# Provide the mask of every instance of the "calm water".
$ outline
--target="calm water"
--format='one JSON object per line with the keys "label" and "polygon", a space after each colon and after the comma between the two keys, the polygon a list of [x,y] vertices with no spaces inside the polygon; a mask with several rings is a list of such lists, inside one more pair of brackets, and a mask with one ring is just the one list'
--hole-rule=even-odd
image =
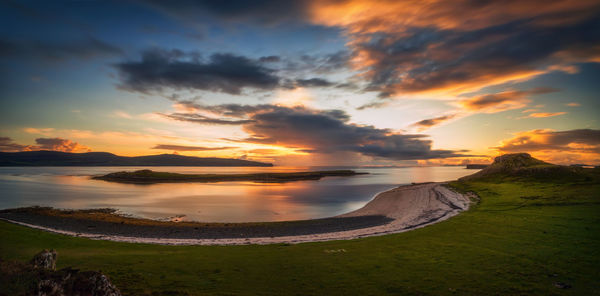
{"label": "calm water", "polygon": [[360,208],[380,192],[411,182],[443,181],[455,179],[476,172],[462,167],[364,168],[354,169],[371,174],[349,177],[328,177],[318,181],[302,181],[279,184],[264,184],[248,182],[202,183],[179,183],[144,185],[122,184],[90,179],[90,176],[125,170],[150,169],[157,171],[164,171],[188,173],[204,173],[277,172],[334,169],[330,168],[284,167],[262,168],[240,168],[154,167],[0,167],[0,208],[7,208],[38,205],[62,208],[116,208],[121,212],[135,216],[156,219],[169,219],[183,216],[183,220],[191,220],[211,222],[274,221],[320,218],[332,216]]}

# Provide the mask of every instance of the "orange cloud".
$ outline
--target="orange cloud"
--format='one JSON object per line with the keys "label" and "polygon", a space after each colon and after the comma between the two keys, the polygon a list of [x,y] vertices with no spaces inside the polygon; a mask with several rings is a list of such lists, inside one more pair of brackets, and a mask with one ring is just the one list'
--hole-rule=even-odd
{"label": "orange cloud", "polygon": [[562,115],[568,113],[566,112],[557,112],[551,113],[545,112],[541,112],[539,113],[532,113],[528,115],[528,117],[537,118],[543,118],[557,116]]}
{"label": "orange cloud", "polygon": [[525,107],[531,101],[526,97],[526,93],[519,91],[508,91],[495,94],[488,94],[465,99],[458,102],[460,106],[469,111],[472,111],[488,113],[495,113],[513,109],[517,109]]}
{"label": "orange cloud", "polygon": [[36,147],[34,147],[30,145],[22,145],[14,142],[14,140],[8,137],[0,137],[0,151],[5,152],[13,152],[26,151],[30,151],[35,148]]}
{"label": "orange cloud", "polygon": [[425,0],[419,1],[409,0],[405,1],[385,0],[346,0],[313,1],[309,15],[314,22],[330,26],[337,26],[348,27],[351,33],[359,33],[385,31],[402,31],[405,27],[414,26],[423,27],[432,25],[442,29],[449,29],[472,30],[500,24],[528,17],[538,17],[537,24],[543,26],[551,26],[575,21],[590,16],[580,11],[598,7],[597,1],[571,1],[567,0],[547,2],[542,0],[534,1],[511,1],[476,3],[469,1],[457,1]]}
{"label": "orange cloud", "polygon": [[0,151],[7,152],[33,151],[42,150],[47,150],[67,152],[89,152],[92,150],[88,147],[84,146],[72,141],[67,139],[57,138],[39,138],[35,139],[36,145],[23,145],[15,143],[11,138],[5,137],[0,137]]}
{"label": "orange cloud", "polygon": [[550,130],[548,129],[543,130],[533,130],[516,133],[513,138],[502,141],[498,147],[491,147],[496,150],[501,154],[506,153],[527,152],[540,159],[554,163],[571,164],[575,163],[600,164],[600,130],[584,129],[561,131]]}
{"label": "orange cloud", "polygon": [[463,165],[472,164],[489,164],[493,161],[493,157],[480,156],[482,157],[457,158],[445,159],[418,160],[417,163],[424,166],[436,166],[455,165],[459,166]]}
{"label": "orange cloud", "polygon": [[[506,91],[498,93],[476,96],[461,100],[457,104],[464,109],[468,111],[474,112],[495,113],[515,109],[525,108],[531,101],[528,97],[531,95],[542,94],[558,91],[557,89],[547,88],[536,88],[531,90],[521,91]],[[529,109],[522,112],[525,113],[538,111],[534,109]]]}
{"label": "orange cloud", "polygon": [[90,148],[79,144],[79,143],[66,139],[58,138],[38,138],[35,140],[37,145],[37,150],[49,150],[67,152],[90,152],[91,150]]}
{"label": "orange cloud", "polygon": [[22,130],[26,132],[26,133],[35,134],[39,134],[48,136],[50,134],[54,132],[54,128],[33,128],[29,127]]}
{"label": "orange cloud", "polygon": [[448,114],[450,115],[438,116],[440,117],[431,118],[419,121],[413,124],[412,125],[412,126],[417,127],[419,131],[423,131],[429,128],[450,120],[456,117],[458,115],[456,114]]}
{"label": "orange cloud", "polygon": [[598,26],[591,20],[600,10],[600,4],[596,1],[572,1],[568,0],[550,1],[541,0],[523,1],[499,1],[383,0],[327,0],[309,2],[308,15],[311,21],[317,24],[344,28],[348,38],[348,45],[353,51],[351,65],[360,72],[359,76],[369,81],[368,90],[379,92],[380,97],[388,97],[406,93],[460,94],[479,90],[483,87],[511,82],[528,80],[539,75],[554,71],[573,73],[578,71],[575,63],[600,61],[597,49],[600,41],[589,33],[591,27]]}

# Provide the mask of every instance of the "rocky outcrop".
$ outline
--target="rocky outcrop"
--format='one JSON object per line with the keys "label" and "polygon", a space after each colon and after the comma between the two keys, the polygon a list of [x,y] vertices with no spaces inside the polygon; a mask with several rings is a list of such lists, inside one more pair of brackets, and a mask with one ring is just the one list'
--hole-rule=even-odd
{"label": "rocky outcrop", "polygon": [[120,296],[121,294],[118,288],[112,284],[108,277],[99,271],[82,271],[68,267],[56,271],[57,252],[53,250],[44,250],[36,254],[29,264],[16,261],[6,261],[0,260],[0,272],[1,282],[9,284],[9,287],[1,287],[0,294],[4,295],[1,290],[11,291],[11,294],[20,295],[57,296]]}
{"label": "rocky outcrop", "polygon": [[571,167],[551,164],[537,159],[526,153],[516,153],[514,154],[507,154],[496,157],[493,163],[489,166],[474,174],[460,178],[459,181],[498,181],[507,178],[511,180],[518,179],[522,179],[547,182],[545,181],[590,181],[592,177],[589,172],[579,167]]}
{"label": "rocky outcrop", "polygon": [[56,251],[52,249],[49,251],[45,249],[44,250],[34,256],[31,262],[34,268],[41,268],[45,269],[54,270],[56,269],[56,265],[57,255]]}
{"label": "rocky outcrop", "polygon": [[106,275],[96,271],[85,271],[81,272],[75,269],[65,268],[51,274],[42,279],[40,279],[36,288],[35,295],[44,296],[71,296],[87,295],[94,296],[121,296],[120,292],[110,281]]}

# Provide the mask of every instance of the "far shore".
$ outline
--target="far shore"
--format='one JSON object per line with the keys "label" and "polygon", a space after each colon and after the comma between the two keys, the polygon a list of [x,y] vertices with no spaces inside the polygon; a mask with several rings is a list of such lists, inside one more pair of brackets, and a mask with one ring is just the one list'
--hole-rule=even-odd
{"label": "far shore", "polygon": [[362,208],[352,212],[329,218],[296,221],[253,223],[229,223],[167,222],[118,216],[109,210],[75,210],[71,211],[37,207],[1,210],[0,219],[17,224],[56,233],[93,239],[140,243],[147,243],[173,245],[230,245],[253,244],[296,243],[351,239],[402,232],[422,227],[445,220],[469,208],[470,198],[447,187],[445,183],[424,183],[402,186],[379,194]]}

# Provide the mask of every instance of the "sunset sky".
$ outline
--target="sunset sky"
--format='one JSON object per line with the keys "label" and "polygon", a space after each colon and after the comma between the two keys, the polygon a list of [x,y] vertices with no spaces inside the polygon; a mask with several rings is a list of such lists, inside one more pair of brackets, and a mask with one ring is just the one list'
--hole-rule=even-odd
{"label": "sunset sky", "polygon": [[543,160],[564,164],[582,163],[600,165],[600,1],[550,1],[546,0],[506,1],[291,1],[275,0],[247,1],[102,1],[80,0],[76,1],[2,1],[0,5],[0,151],[55,150],[73,152],[104,151],[126,156],[169,153],[207,157],[228,157],[273,162],[277,165],[391,165],[483,163],[502,153],[527,152]]}

